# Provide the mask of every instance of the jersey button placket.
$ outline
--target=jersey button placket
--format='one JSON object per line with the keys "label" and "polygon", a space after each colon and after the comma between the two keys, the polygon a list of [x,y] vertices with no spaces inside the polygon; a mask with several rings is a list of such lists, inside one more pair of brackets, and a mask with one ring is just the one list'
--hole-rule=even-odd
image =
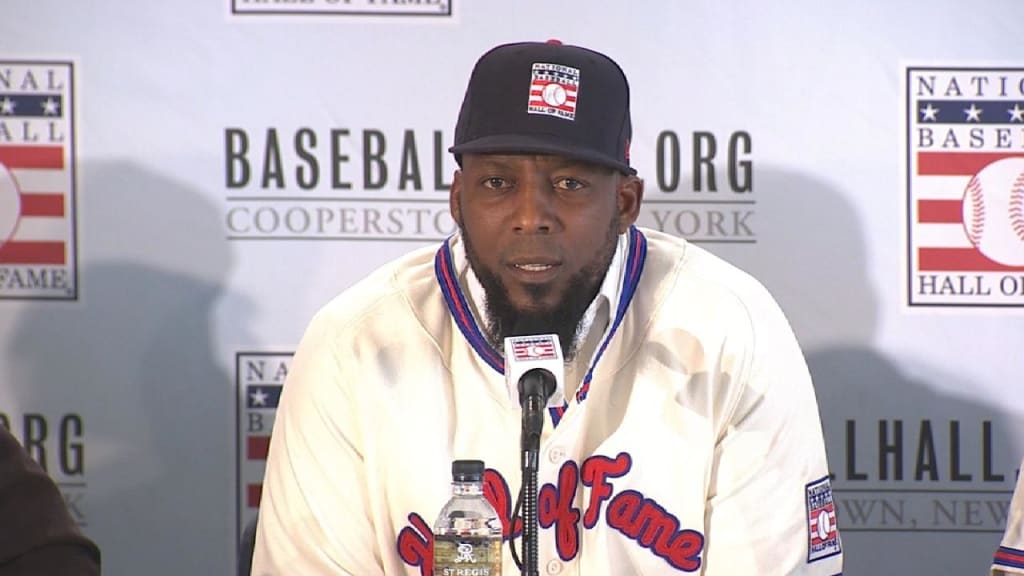
{"label": "jersey button placket", "polygon": [[549,462],[556,465],[560,464],[564,461],[566,457],[566,453],[564,448],[560,446],[552,446],[548,451],[548,456]]}
{"label": "jersey button placket", "polygon": [[563,566],[561,562],[557,560],[550,560],[546,565],[546,573],[551,575],[555,575],[559,574],[562,570]]}

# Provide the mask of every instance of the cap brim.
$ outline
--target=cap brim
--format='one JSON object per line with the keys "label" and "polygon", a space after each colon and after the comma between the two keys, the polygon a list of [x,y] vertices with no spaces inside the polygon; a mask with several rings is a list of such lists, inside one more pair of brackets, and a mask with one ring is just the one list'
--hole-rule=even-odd
{"label": "cap brim", "polygon": [[538,135],[502,134],[478,138],[449,148],[449,152],[458,156],[464,154],[497,154],[501,153],[516,154],[548,154],[562,156],[613,168],[633,176],[638,172],[627,164],[605,155],[583,148],[575,147],[561,139],[548,139]]}

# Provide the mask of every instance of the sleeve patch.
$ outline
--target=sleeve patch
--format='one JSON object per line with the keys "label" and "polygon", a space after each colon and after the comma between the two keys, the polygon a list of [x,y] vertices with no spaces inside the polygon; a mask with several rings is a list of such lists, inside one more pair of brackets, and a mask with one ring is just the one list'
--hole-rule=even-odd
{"label": "sleeve patch", "polygon": [[806,485],[806,498],[808,541],[808,563],[834,556],[841,553],[841,547],[836,516],[836,510],[829,480],[827,476]]}

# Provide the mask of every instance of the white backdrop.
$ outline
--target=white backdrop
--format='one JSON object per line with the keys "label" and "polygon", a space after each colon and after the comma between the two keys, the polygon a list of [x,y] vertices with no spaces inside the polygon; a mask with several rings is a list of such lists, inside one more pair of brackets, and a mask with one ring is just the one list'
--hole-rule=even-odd
{"label": "white backdrop", "polygon": [[[259,482],[261,452],[274,410],[251,400],[255,390],[274,394],[306,323],[320,305],[384,261],[449,233],[445,190],[455,166],[447,152],[466,79],[478,55],[499,42],[555,38],[601,50],[621,63],[632,83],[634,134],[632,158],[648,185],[641,223],[687,236],[754,273],[777,295],[803,344],[818,388],[850,574],[983,574],[997,545],[1024,447],[1024,288],[1024,266],[1005,263],[1024,253],[1024,241],[1005,240],[995,263],[971,242],[960,201],[976,168],[962,168],[963,153],[988,153],[987,161],[1024,154],[1024,128],[1007,109],[1024,102],[1024,4],[1014,0],[980,2],[675,2],[577,1],[459,2],[181,0],[177,2],[7,0],[0,11],[0,316],[0,417],[59,481],[75,516],[102,548],[106,574],[233,574],[239,530],[251,514],[248,489]],[[920,111],[929,101],[945,112],[930,121]],[[985,199],[1012,191],[997,179]],[[974,104],[985,109],[974,121],[964,111]],[[990,209],[1006,226],[1010,210]]]}

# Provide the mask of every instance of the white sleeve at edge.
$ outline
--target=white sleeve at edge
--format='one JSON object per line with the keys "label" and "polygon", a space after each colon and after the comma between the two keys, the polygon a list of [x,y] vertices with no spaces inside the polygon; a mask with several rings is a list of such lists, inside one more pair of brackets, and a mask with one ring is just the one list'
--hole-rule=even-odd
{"label": "white sleeve at edge", "polygon": [[716,450],[715,464],[706,522],[706,558],[704,576],[727,576],[733,574],[831,576],[842,573],[842,553],[827,552],[816,558],[809,558],[809,526],[806,494],[808,485],[827,477],[828,470],[817,402],[803,355],[787,322],[777,307],[771,305],[760,311],[762,323],[753,325],[757,331],[752,341],[739,346],[733,358],[740,365],[730,374],[742,388],[741,396]]}
{"label": "white sleeve at edge", "polygon": [[[1005,574],[1024,574],[1024,476],[1019,475],[1014,493],[1012,498],[1006,527],[999,547],[995,553],[990,572],[995,576]],[[1024,461],[1020,467],[1024,469]]]}
{"label": "white sleeve at edge", "polygon": [[252,576],[272,576],[297,574],[373,576],[383,574],[368,508],[357,420],[352,416],[358,413],[343,374],[344,361],[339,356],[326,314],[320,313],[311,323],[294,357],[277,412],[271,440],[263,488],[252,568]]}

